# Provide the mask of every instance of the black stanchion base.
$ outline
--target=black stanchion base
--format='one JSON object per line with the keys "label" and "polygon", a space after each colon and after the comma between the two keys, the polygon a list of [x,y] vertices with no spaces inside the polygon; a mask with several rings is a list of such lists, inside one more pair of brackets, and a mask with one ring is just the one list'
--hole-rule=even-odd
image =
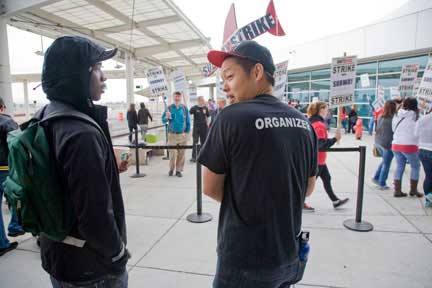
{"label": "black stanchion base", "polygon": [[190,222],[195,223],[203,223],[211,221],[212,219],[213,218],[211,214],[207,213],[198,214],[196,213],[192,213],[187,216],[187,220]]}
{"label": "black stanchion base", "polygon": [[140,174],[134,174],[129,177],[133,178],[141,178],[146,176],[146,174],[138,173]]}
{"label": "black stanchion base", "polygon": [[162,160],[170,160],[169,157],[163,157]]}
{"label": "black stanchion base", "polygon": [[356,222],[355,219],[348,219],[343,222],[343,225],[348,229],[353,231],[364,232],[368,232],[373,230],[373,226],[371,223],[364,221],[360,222]]}

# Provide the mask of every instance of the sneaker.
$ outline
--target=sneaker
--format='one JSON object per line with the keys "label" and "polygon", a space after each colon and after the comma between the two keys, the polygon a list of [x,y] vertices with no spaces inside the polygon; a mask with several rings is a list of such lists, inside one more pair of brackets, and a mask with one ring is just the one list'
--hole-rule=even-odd
{"label": "sneaker", "polygon": [[14,232],[8,232],[8,236],[11,237],[17,237],[25,234],[26,232],[22,230]]}
{"label": "sneaker", "polygon": [[305,202],[303,208],[304,211],[314,212],[315,210],[315,208],[314,208]]}
{"label": "sneaker", "polygon": [[377,184],[375,185],[379,185],[379,181],[374,178],[371,178],[372,183]]}
{"label": "sneaker", "polygon": [[0,251],[0,256],[2,256],[8,252],[9,252],[17,248],[18,244],[17,242],[12,242],[12,244],[11,242],[7,248],[1,248]]}
{"label": "sneaker", "polygon": [[426,200],[432,203],[432,193],[427,193],[425,196]]}
{"label": "sneaker", "polygon": [[183,177],[182,173],[178,171],[176,173],[177,178],[178,177]]}
{"label": "sneaker", "polygon": [[342,206],[348,202],[349,200],[349,198],[344,198],[346,199],[340,199],[336,201],[333,202],[333,206],[334,208],[338,208]]}
{"label": "sneaker", "polygon": [[378,185],[377,188],[379,190],[388,190],[391,188],[386,185],[382,186]]}
{"label": "sneaker", "polygon": [[173,171],[171,169],[168,174],[169,176],[173,176]]}

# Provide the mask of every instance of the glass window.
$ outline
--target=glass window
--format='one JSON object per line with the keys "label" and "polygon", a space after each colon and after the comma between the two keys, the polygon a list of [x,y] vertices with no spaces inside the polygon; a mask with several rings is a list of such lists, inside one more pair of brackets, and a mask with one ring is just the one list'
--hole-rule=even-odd
{"label": "glass window", "polygon": [[356,71],[357,75],[359,75],[367,73],[372,74],[376,74],[377,72],[377,64],[376,62],[372,62],[370,63],[366,63],[357,65]]}
{"label": "glass window", "polygon": [[315,81],[311,83],[311,90],[314,91],[325,90],[329,90],[330,88],[330,80],[324,80],[322,81]]}
{"label": "glass window", "polygon": [[300,91],[298,92],[288,93],[288,99],[294,100],[298,100],[302,103],[309,103],[309,92],[305,91]]}
{"label": "glass window", "polygon": [[289,73],[288,71],[288,82],[306,81],[309,81],[310,79],[310,72],[293,73]]}
{"label": "glass window", "polygon": [[375,88],[376,86],[376,77],[375,75],[373,76],[369,76],[369,78],[370,86],[368,87],[362,87],[361,85],[361,81],[360,77],[357,77],[356,79],[356,83],[355,88]]}
{"label": "glass window", "polygon": [[327,90],[320,90],[322,91],[317,91],[311,92],[311,100],[312,102],[314,97],[318,97],[319,101],[329,102],[329,96],[330,92]]}
{"label": "glass window", "polygon": [[364,90],[356,90],[355,93],[355,102],[358,103],[364,103],[368,104],[369,103],[368,98],[369,96],[370,100],[370,101],[374,101],[375,99],[376,92],[375,89],[368,89]]}
{"label": "glass window", "polygon": [[325,79],[330,79],[330,68],[327,69],[317,70],[311,72],[311,78],[312,80]]}
{"label": "glass window", "polygon": [[300,91],[309,90],[309,82],[303,82],[299,83],[289,83],[288,86],[288,92],[295,92]]}
{"label": "glass window", "polygon": [[[358,106],[357,104],[358,112],[358,116],[361,117],[370,117],[372,116],[371,111],[372,111],[370,106],[367,104],[359,104]],[[363,122],[363,126],[365,127],[365,122]],[[365,121],[364,119],[363,121]]]}
{"label": "glass window", "polygon": [[379,64],[379,73],[401,72],[402,68],[403,65],[410,64],[420,64],[420,68],[418,69],[422,70],[425,69],[428,59],[428,55],[421,55],[423,56],[418,56],[406,58],[392,60],[382,61]]}
{"label": "glass window", "polygon": [[389,87],[399,86],[400,77],[400,73],[396,73],[398,74],[380,75],[379,74],[378,81],[378,86]]}

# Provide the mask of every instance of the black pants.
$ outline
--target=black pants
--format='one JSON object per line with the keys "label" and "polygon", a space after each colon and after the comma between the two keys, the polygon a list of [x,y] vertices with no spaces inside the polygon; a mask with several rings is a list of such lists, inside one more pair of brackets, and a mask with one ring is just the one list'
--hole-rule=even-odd
{"label": "black pants", "polygon": [[129,142],[132,142],[132,139],[135,139],[135,135],[133,135],[133,133],[136,129],[137,131],[137,127],[128,126],[129,128],[129,134],[128,139],[129,137]]}
{"label": "black pants", "polygon": [[336,201],[340,199],[335,195],[331,185],[331,176],[328,169],[327,165],[320,165],[319,167],[319,171],[317,177],[320,177],[322,181],[326,192],[331,201]]}
{"label": "black pants", "polygon": [[348,133],[355,133],[354,127],[356,124],[357,118],[351,118],[348,122]]}
{"label": "black pants", "polygon": [[192,159],[196,160],[197,155],[195,145],[198,144],[198,140],[200,142],[201,146],[203,145],[205,141],[207,136],[208,128],[206,124],[201,124],[193,127],[193,143],[194,147],[192,153]]}

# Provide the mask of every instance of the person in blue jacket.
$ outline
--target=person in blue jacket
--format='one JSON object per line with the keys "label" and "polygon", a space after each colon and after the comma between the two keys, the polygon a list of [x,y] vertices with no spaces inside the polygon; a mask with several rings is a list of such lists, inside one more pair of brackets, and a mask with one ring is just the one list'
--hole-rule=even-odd
{"label": "person in blue jacket", "polygon": [[[190,132],[190,119],[188,109],[185,105],[181,104],[182,94],[179,92],[174,92],[173,97],[174,103],[170,105],[162,116],[163,123],[168,123],[168,145],[186,145],[187,141],[187,136]],[[176,177],[182,177],[182,173],[184,168],[185,158],[185,149],[171,149],[169,153],[170,155],[169,172],[169,176],[174,176],[174,168]]]}

